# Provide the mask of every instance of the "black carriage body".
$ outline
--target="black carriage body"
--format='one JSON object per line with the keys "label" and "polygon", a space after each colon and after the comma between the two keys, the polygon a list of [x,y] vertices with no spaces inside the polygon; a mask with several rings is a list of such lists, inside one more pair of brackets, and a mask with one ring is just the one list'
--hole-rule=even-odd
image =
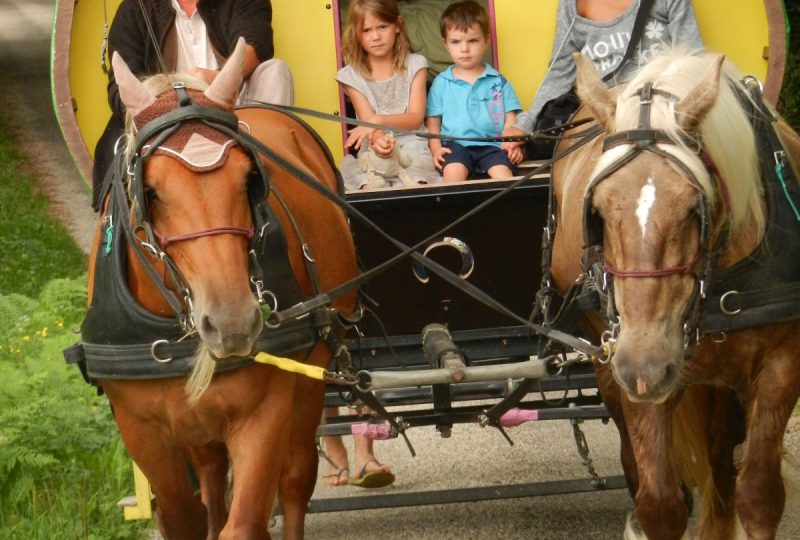
{"label": "black carriage body", "polygon": [[[409,247],[424,241],[418,252],[446,237],[454,238],[468,248],[475,267],[466,279],[519,316],[528,319],[534,307],[541,280],[541,242],[548,209],[549,177],[542,175],[511,190],[466,219],[461,218],[507,188],[512,181],[471,181],[459,184],[348,193],[348,201],[386,233]],[[351,336],[348,343],[356,368],[371,371],[434,368],[423,352],[422,330],[430,323],[439,323],[447,327],[466,364],[474,366],[519,362],[539,354],[539,335],[484,304],[430,272],[426,284],[419,279],[411,259],[407,258],[370,280],[364,290],[367,297],[363,302],[376,314],[366,316],[358,326],[359,337]],[[450,404],[458,401],[505,398],[510,390],[509,380],[452,385],[445,390],[434,385],[378,392],[378,397],[384,405],[433,404],[430,414],[406,419],[412,425],[439,424],[444,410],[449,417],[445,423],[474,421],[475,411],[456,412]],[[352,227],[360,260],[366,272],[397,255],[401,251],[371,227],[351,217]],[[578,395],[573,405],[601,406],[591,365],[584,365],[572,371],[569,382],[562,376],[549,377],[540,383],[540,388],[554,391],[591,389],[590,395]],[[459,250],[439,245],[426,255],[455,273],[463,269],[463,257]],[[342,405],[341,394],[335,388],[328,392],[327,406]],[[561,414],[552,410],[553,417],[573,417],[575,411]],[[603,409],[592,411],[594,416],[606,417]],[[541,401],[529,402],[531,407],[546,406]]]}

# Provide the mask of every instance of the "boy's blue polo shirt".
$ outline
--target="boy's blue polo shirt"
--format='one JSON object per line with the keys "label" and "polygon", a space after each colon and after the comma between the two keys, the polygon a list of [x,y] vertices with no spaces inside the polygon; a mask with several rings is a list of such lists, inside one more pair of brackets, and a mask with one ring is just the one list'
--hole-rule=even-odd
{"label": "boy's blue polo shirt", "polygon": [[[505,113],[511,111],[520,111],[522,108],[516,93],[506,79],[491,66],[486,63],[484,73],[472,84],[454,77],[452,65],[434,79],[427,99],[426,116],[437,116],[442,117],[441,134],[453,136],[474,137],[493,137],[502,135]],[[500,146],[500,142],[457,141],[464,146],[485,145],[489,144]]]}

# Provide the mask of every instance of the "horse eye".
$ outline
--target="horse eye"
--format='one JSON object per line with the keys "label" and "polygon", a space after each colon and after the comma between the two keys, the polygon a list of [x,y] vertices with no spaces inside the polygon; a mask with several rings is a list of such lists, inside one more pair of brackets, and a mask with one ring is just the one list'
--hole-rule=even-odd
{"label": "horse eye", "polygon": [[146,203],[150,203],[157,202],[159,199],[157,193],[154,189],[146,189],[144,193]]}

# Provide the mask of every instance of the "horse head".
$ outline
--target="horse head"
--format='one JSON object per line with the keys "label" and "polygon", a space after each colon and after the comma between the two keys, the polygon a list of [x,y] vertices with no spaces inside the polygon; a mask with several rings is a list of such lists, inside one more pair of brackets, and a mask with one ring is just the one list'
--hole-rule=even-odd
{"label": "horse head", "polygon": [[681,386],[681,374],[698,330],[699,306],[712,269],[718,264],[722,239],[743,233],[749,223],[749,235],[760,234],[757,168],[751,128],[723,72],[723,55],[666,54],[649,63],[623,89],[607,89],[587,58],[576,54],[578,95],[605,130],[602,153],[596,161],[590,161],[584,204],[584,245],[588,247],[586,260],[594,259],[594,273],[607,288],[611,333],[616,344],[611,361],[613,376],[632,400],[662,402]]}
{"label": "horse head", "polygon": [[[157,256],[152,263],[169,277],[163,285],[173,290],[183,302],[190,332],[196,331],[209,353],[217,360],[251,355],[263,326],[262,312],[251,289],[248,262],[249,239],[253,237],[253,220],[248,193],[248,174],[253,166],[250,156],[237,144],[231,133],[214,127],[219,118],[227,118],[228,126],[235,132],[237,120],[231,111],[241,85],[245,46],[241,39],[235,51],[211,85],[170,75],[157,75],[144,82],[138,81],[118,54],[114,54],[112,62],[122,101],[128,111],[129,137],[131,207],[139,237]],[[131,287],[144,306],[154,312],[163,314],[174,313],[135,257],[130,256]],[[197,114],[169,123],[169,117],[192,106]],[[137,166],[141,169],[140,180],[136,174]],[[207,113],[211,123],[204,121]]]}

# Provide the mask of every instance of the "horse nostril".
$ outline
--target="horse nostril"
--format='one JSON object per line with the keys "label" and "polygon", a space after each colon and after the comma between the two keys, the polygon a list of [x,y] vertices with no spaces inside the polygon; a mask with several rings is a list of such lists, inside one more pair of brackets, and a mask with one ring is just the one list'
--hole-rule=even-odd
{"label": "horse nostril", "polygon": [[672,364],[668,364],[664,369],[664,376],[663,380],[664,380],[666,384],[671,384],[677,375],[677,371],[678,371],[676,366]]}
{"label": "horse nostril", "polygon": [[201,317],[199,330],[202,337],[205,342],[215,343],[219,341],[219,332],[215,325],[211,322],[211,317],[207,315],[204,315]]}

